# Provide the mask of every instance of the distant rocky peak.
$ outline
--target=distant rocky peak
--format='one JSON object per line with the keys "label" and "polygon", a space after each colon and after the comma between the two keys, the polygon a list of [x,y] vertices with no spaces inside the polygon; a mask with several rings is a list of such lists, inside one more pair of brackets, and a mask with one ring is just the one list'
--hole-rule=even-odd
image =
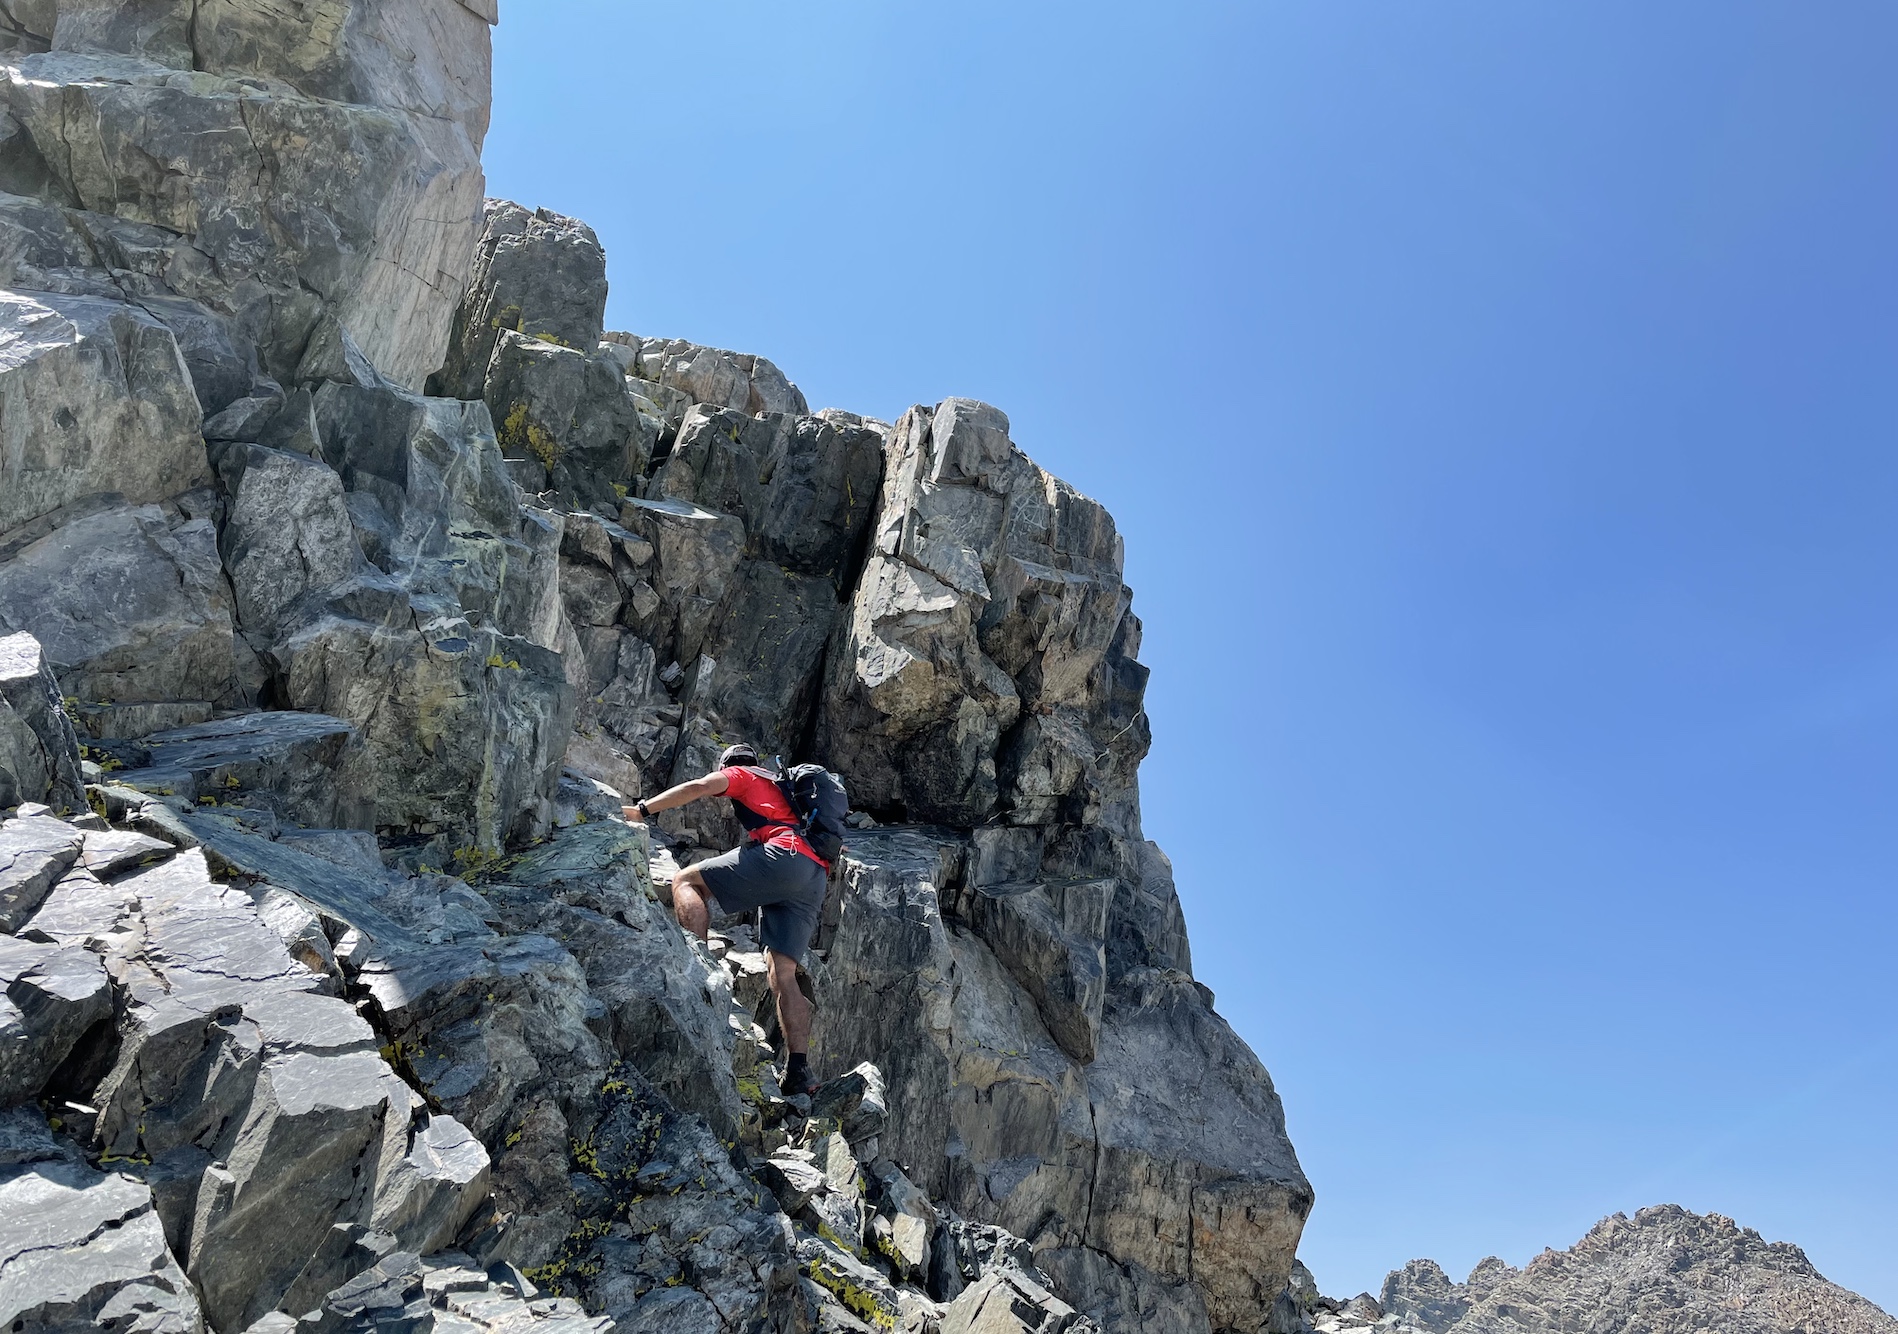
{"label": "distant rocky peak", "polygon": [[1719,1214],[1699,1215],[1673,1204],[1605,1218],[1568,1251],[1545,1250],[1519,1270],[1494,1257],[1484,1259],[1458,1284],[1432,1259],[1413,1260],[1387,1277],[1378,1301],[1365,1296],[1347,1302],[1290,1292],[1291,1304],[1301,1307],[1295,1326],[1330,1334],[1375,1328],[1398,1334],[1549,1334],[1577,1330],[1621,1334],[1898,1334],[1898,1321],[1869,1301],[1825,1279],[1798,1246],[1769,1240]]}

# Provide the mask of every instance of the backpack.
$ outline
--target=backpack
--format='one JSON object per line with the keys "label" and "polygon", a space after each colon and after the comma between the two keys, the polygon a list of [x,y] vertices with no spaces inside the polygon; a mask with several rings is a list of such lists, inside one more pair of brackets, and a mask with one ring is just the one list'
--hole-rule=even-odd
{"label": "backpack", "polygon": [[816,764],[801,764],[785,770],[780,763],[778,785],[793,813],[799,819],[798,832],[824,861],[834,862],[842,850],[846,826],[844,822],[850,808],[846,789],[837,775]]}

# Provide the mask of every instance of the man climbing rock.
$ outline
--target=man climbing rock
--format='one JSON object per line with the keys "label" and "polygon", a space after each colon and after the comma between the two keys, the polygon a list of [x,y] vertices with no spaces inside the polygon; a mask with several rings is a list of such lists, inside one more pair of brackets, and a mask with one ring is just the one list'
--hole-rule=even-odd
{"label": "man climbing rock", "polygon": [[762,939],[768,962],[768,976],[788,1057],[780,1086],[787,1097],[808,1093],[815,1085],[807,1060],[811,1010],[795,976],[817,927],[828,882],[829,865],[799,831],[798,820],[773,774],[759,767],[756,751],[742,744],[725,748],[715,772],[623,808],[626,819],[648,822],[653,814],[711,797],[728,796],[748,835],[742,846],[682,870],[672,884],[674,914],[681,926],[705,941],[709,932],[708,890],[727,914],[762,909]]}

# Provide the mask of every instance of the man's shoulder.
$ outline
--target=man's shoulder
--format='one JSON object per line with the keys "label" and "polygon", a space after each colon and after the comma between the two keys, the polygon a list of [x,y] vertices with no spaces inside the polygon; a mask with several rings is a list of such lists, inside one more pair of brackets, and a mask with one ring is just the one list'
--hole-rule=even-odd
{"label": "man's shoulder", "polygon": [[742,789],[756,790],[756,785],[764,784],[776,791],[776,778],[767,771],[751,766],[730,766],[717,771],[726,777],[730,790],[736,792]]}

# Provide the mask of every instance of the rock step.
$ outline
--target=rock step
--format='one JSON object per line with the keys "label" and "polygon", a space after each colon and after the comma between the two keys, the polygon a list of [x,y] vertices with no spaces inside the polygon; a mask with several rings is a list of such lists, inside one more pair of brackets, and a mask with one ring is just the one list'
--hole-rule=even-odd
{"label": "rock step", "polygon": [[350,827],[350,816],[364,814],[346,799],[340,771],[356,732],[348,722],[327,715],[287,711],[251,713],[155,734],[138,742],[103,746],[128,766],[111,774],[115,783],[150,794],[173,797],[190,804],[246,806],[266,810],[289,821],[320,828]]}

